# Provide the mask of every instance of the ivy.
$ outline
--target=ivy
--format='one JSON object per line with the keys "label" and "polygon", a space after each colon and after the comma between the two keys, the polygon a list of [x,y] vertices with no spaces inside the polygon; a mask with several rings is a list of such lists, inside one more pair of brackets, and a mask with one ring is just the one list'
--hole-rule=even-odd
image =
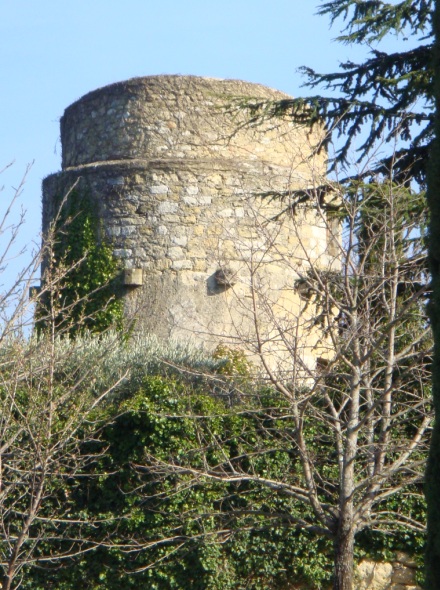
{"label": "ivy", "polygon": [[[203,375],[169,373],[167,367],[153,369],[143,360],[144,372],[133,379],[127,377],[122,392],[110,400],[97,419],[110,409],[115,418],[102,431],[102,453],[84,471],[64,482],[65,488],[55,495],[54,501],[69,502],[71,520],[78,514],[82,521],[90,520],[90,536],[98,549],[73,559],[70,568],[48,563],[26,570],[22,586],[26,590],[72,590],[76,588],[107,590],[131,589],[168,590],[278,590],[297,586],[306,589],[322,590],[329,586],[332,569],[333,548],[331,539],[298,529],[291,520],[299,515],[306,520],[311,517],[310,508],[289,497],[260,486],[257,482],[202,481],[194,483],[188,474],[169,474],[165,477],[149,467],[150,458],[198,468],[205,462],[212,467],[227,459],[238,469],[280,481],[292,482],[298,479],[298,453],[290,441],[295,422],[290,415],[288,402],[273,389],[240,374],[240,382],[247,396],[235,396],[233,401],[218,394],[222,364]],[[397,532],[365,530],[356,537],[356,555],[358,559],[393,560],[397,551],[403,551],[420,560],[423,551],[424,535],[401,528]],[[324,465],[337,476],[325,424],[305,423],[305,434],[310,441],[317,465]],[[425,508],[422,496],[406,491],[379,504],[378,510],[401,510],[410,518],[423,521]],[[132,346],[137,359],[141,351],[130,342],[121,343],[106,369],[107,359],[95,351],[96,375],[114,368],[116,358],[122,359]],[[237,370],[226,364],[225,389],[234,388],[237,381]],[[234,353],[224,348],[216,353],[234,363]],[[93,386],[96,395],[108,386],[100,378]],[[239,368],[244,359],[238,350],[236,360]],[[125,374],[125,368],[120,364],[118,372]],[[83,447],[84,454],[90,452],[90,447]],[[95,340],[101,343],[106,337],[101,336]],[[172,540],[154,545],[154,541]]]}
{"label": "ivy", "polygon": [[123,304],[117,279],[119,271],[118,262],[114,256],[112,246],[104,236],[99,220],[95,213],[91,199],[87,194],[75,189],[64,203],[58,198],[60,211],[54,230],[54,237],[46,270],[45,279],[51,286],[44,297],[43,308],[39,312],[40,320],[36,327],[43,328],[48,324],[47,318],[55,314],[55,327],[58,332],[67,331],[71,334],[88,331],[98,333],[102,332],[111,327],[121,330],[123,326]]}
{"label": "ivy", "polygon": [[[42,588],[65,590],[80,587],[107,590],[144,588],[162,590],[280,590],[298,583],[302,588],[317,589],[327,588],[330,582],[333,550],[331,540],[296,528],[289,522],[289,516],[300,515],[306,519],[308,508],[255,483],[201,482],[199,486],[185,485],[185,476],[170,476],[164,479],[147,470],[136,471],[132,466],[148,464],[148,457],[186,462],[189,456],[195,469],[204,459],[214,466],[219,459],[218,453],[235,461],[242,456],[242,467],[266,477],[290,480],[295,477],[296,456],[294,450],[286,447],[286,438],[293,425],[286,415],[286,403],[275,392],[266,389],[252,399],[232,407],[223,400],[213,396],[206,384],[196,384],[181,376],[147,375],[140,389],[120,401],[119,416],[105,431],[106,452],[95,466],[93,476],[72,483],[70,495],[79,513],[102,518],[103,525],[95,530],[96,539],[110,539],[117,543],[129,539],[139,543],[139,551],[101,548],[95,553],[83,556],[72,568],[42,575]],[[397,550],[421,557],[424,536],[403,530],[393,535],[368,530],[357,537],[356,551],[358,559],[392,560]],[[408,515],[424,511],[423,501],[403,495],[388,502],[399,502]],[[328,460],[328,454],[322,447],[324,428],[306,433],[316,440],[316,460]],[[179,538],[178,543],[154,545],[154,539]],[[39,574],[33,578],[32,589],[40,589]],[[206,449],[200,451],[200,439],[206,442]],[[114,525],[112,518],[126,515]],[[391,507],[385,501],[380,509],[386,510]]]}

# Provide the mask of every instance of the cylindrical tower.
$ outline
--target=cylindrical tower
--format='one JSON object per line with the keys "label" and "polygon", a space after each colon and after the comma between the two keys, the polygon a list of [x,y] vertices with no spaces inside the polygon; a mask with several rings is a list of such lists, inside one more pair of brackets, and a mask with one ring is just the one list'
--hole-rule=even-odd
{"label": "cylindrical tower", "polygon": [[[285,315],[287,298],[291,301],[296,269],[305,262],[298,248],[298,230],[292,233],[291,210],[285,212],[287,201],[273,198],[275,193],[313,186],[325,174],[325,153],[316,150],[322,130],[311,130],[284,119],[250,120],[249,109],[240,108],[246,104],[287,99],[286,94],[258,85],[240,81],[181,76],[151,76],[114,84],[91,92],[67,108],[61,121],[62,171],[46,178],[43,184],[43,228],[47,228],[54,215],[55,201],[79,178],[79,190],[87,192],[102,223],[103,228],[125,273],[124,297],[127,314],[135,314],[138,328],[153,332],[160,338],[191,339],[210,347],[222,340],[252,339],[255,328],[250,293],[251,288],[266,292],[276,315]],[[303,217],[302,252],[326,265],[328,231],[314,207],[295,212]]]}

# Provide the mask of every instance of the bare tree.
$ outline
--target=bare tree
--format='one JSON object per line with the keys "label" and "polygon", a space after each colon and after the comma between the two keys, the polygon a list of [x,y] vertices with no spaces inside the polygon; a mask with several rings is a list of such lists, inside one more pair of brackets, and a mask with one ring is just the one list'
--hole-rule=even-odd
{"label": "bare tree", "polygon": [[[16,280],[0,296],[1,321],[0,330],[0,585],[3,590],[16,589],[33,565],[54,564],[95,548],[98,543],[91,532],[94,523],[73,513],[69,497],[88,468],[106,450],[99,437],[104,421],[98,410],[118,380],[105,390],[95,391],[93,384],[93,363],[79,352],[83,344],[70,338],[72,310],[83,301],[65,301],[62,290],[72,270],[82,265],[82,259],[67,267],[54,259],[54,246],[59,238],[54,225],[23,271],[19,272]],[[22,214],[15,221],[13,210],[9,205],[0,224],[0,232],[5,244],[0,260],[4,271],[23,221]],[[36,279],[43,259],[46,267],[41,290],[34,290],[32,297],[28,296],[29,287]],[[39,306],[39,318],[43,328],[33,335],[28,325],[32,320],[32,311],[35,305]],[[18,201],[24,183],[15,192],[12,202]],[[114,346],[117,340],[108,338],[108,347]],[[71,357],[78,359],[66,370]]]}
{"label": "bare tree", "polygon": [[[237,292],[235,307],[253,321],[253,337],[246,331],[239,345],[261,367],[260,379],[269,384],[282,400],[282,426],[274,419],[268,428],[270,409],[262,413],[261,427],[274,444],[272,451],[258,446],[252,450],[238,435],[235,454],[224,451],[223,435],[205,427],[202,416],[192,416],[199,429],[199,447],[183,456],[160,460],[146,451],[144,466],[138,466],[139,472],[177,482],[177,487],[201,486],[205,482],[222,482],[236,486],[251,484],[292,499],[296,508],[282,515],[260,507],[254,511],[255,518],[278,519],[288,525],[328,537],[334,545],[334,590],[353,590],[353,554],[356,535],[365,529],[391,532],[403,529],[422,532],[426,525],[390,502],[393,497],[420,497],[432,416],[429,381],[431,342],[425,314],[426,264],[422,236],[424,223],[422,198],[404,184],[398,185],[386,178],[353,182],[348,188],[336,186],[323,201],[321,188],[309,190],[301,205],[286,206],[284,218],[261,220],[258,247],[242,262],[241,279],[246,285],[248,296],[243,298],[243,286],[230,285],[229,293]],[[289,453],[291,467],[276,480],[261,469],[260,457],[273,451],[281,439]],[[307,210],[326,231],[329,243],[326,252],[317,257],[303,235],[304,214]],[[280,297],[264,279],[264,263],[276,259],[292,278]],[[227,502],[227,527],[218,510],[213,510],[223,524],[222,536],[234,533],[234,515],[252,514],[251,507]],[[273,238],[282,223],[288,223],[295,238],[289,251]],[[235,400],[237,413],[246,411],[247,398],[244,393]]]}

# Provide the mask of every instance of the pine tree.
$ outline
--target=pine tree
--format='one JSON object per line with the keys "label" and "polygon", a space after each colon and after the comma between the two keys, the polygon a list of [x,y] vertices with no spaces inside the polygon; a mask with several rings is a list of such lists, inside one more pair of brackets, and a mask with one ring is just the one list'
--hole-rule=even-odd
{"label": "pine tree", "polygon": [[[363,45],[369,48],[369,55],[362,63],[344,62],[336,73],[321,74],[308,67],[301,68],[307,79],[306,86],[331,91],[330,96],[317,95],[283,102],[274,107],[275,115],[281,110],[302,121],[306,118],[312,123],[317,120],[324,120],[329,130],[344,138],[344,144],[337,153],[335,160],[346,164],[361,131],[368,130],[366,139],[362,138],[362,145],[356,148],[361,161],[379,139],[393,142],[393,149],[378,164],[379,171],[387,173],[392,167],[395,175],[403,172],[407,178],[408,172],[423,185],[426,178],[426,165],[428,149],[433,135],[432,44],[432,16],[434,0],[403,0],[393,3],[376,0],[331,0],[320,5],[318,14],[329,16],[332,24],[341,19],[345,22],[345,28],[337,40],[345,44]],[[384,39],[396,37],[409,45],[407,51],[387,52],[379,49]],[[394,140],[399,142],[400,150],[396,155],[394,147]]]}
{"label": "pine tree", "polygon": [[[399,165],[395,170],[411,171],[412,176],[423,182],[425,178],[425,166],[428,147],[432,138],[433,126],[432,68],[431,63],[432,48],[431,27],[433,0],[405,0],[395,3],[379,1],[333,0],[321,5],[319,14],[330,16],[332,23],[341,16],[348,25],[338,39],[344,43],[366,45],[370,47],[380,46],[386,37],[396,36],[413,46],[415,40],[418,44],[404,51],[388,53],[379,49],[371,49],[368,59],[359,64],[350,61],[342,63],[339,72],[321,75],[308,68],[303,68],[311,87],[318,86],[337,91],[341,96],[337,98],[320,99],[320,113],[331,128],[335,128],[348,139],[338,154],[338,158],[345,161],[356,137],[361,129],[368,127],[368,136],[358,150],[361,159],[380,138],[403,140],[404,145],[398,155]],[[390,158],[385,158],[381,163],[385,171],[389,169]]]}
{"label": "pine tree", "polygon": [[435,138],[432,145],[428,179],[428,202],[430,214],[430,220],[429,253],[433,292],[430,307],[430,315],[434,339],[433,386],[433,396],[436,419],[432,436],[426,480],[426,494],[428,505],[428,536],[426,560],[427,586],[428,590],[434,590],[440,588],[440,419],[440,355],[439,351],[440,341],[440,176],[439,172],[440,168],[440,6],[437,1],[434,19],[434,31],[436,36],[433,53],[434,91],[436,111],[435,118]]}

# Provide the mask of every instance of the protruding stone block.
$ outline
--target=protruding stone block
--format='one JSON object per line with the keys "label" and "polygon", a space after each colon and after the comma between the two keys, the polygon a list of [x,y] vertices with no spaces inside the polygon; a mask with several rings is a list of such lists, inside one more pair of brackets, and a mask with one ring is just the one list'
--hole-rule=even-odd
{"label": "protruding stone block", "polygon": [[133,268],[131,269],[125,269],[124,274],[124,286],[130,286],[135,287],[143,285],[143,270],[140,268]]}

